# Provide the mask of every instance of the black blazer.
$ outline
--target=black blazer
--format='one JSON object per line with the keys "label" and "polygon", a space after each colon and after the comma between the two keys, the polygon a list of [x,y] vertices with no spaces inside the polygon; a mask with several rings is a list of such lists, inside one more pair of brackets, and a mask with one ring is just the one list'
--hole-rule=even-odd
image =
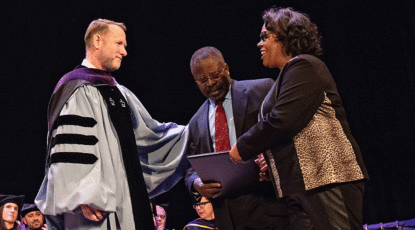
{"label": "black blazer", "polygon": [[264,100],[261,113],[261,120],[237,140],[237,146],[239,153],[243,160],[247,160],[262,152],[268,160],[265,152],[270,151],[275,161],[277,171],[273,173],[277,192],[281,197],[294,193],[312,189],[330,184],[354,181],[369,178],[359,148],[351,133],[336,85],[326,65],[319,58],[309,55],[299,55],[289,61],[284,67],[275,83]]}
{"label": "black blazer", "polygon": [[[231,89],[232,101],[232,106],[234,115],[235,131],[237,138],[247,131],[258,122],[258,113],[263,100],[273,84],[273,79],[258,79],[254,80],[239,81],[233,80]],[[258,181],[253,185],[251,190],[240,191],[235,197],[218,198],[212,200],[216,219],[220,229],[228,229],[229,226],[232,226],[232,221],[229,212],[229,205],[235,205],[228,201],[246,196],[256,197],[261,203],[266,213],[270,215],[287,215],[286,205],[282,201],[277,199],[271,182],[262,182]],[[209,102],[207,99],[189,122],[189,139],[188,154],[191,155],[205,153],[214,152],[210,135],[208,119]],[[193,181],[198,177],[192,168],[189,168],[186,175],[185,180],[186,185],[190,191],[194,191],[193,186]]]}

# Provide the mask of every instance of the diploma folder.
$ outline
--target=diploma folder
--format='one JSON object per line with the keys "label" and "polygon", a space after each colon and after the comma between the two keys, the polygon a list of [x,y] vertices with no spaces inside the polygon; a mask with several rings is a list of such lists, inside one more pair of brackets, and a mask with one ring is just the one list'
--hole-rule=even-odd
{"label": "diploma folder", "polygon": [[241,193],[255,184],[259,179],[259,169],[253,158],[252,159],[243,163],[233,163],[230,159],[228,150],[224,152],[207,153],[188,156],[188,159],[193,168],[201,179],[205,182],[217,182],[221,183],[222,189],[222,194],[219,196],[228,196],[234,194]]}

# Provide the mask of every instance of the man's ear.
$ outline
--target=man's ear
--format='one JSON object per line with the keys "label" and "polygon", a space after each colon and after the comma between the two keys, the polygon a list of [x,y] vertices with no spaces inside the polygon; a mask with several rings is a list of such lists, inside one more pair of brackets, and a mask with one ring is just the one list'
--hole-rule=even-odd
{"label": "man's ear", "polygon": [[95,46],[93,47],[97,49],[101,47],[102,43],[102,41],[103,37],[101,35],[97,34],[95,34],[92,39],[92,45]]}
{"label": "man's ear", "polygon": [[27,222],[24,216],[22,219],[22,220],[25,225],[27,225]]}

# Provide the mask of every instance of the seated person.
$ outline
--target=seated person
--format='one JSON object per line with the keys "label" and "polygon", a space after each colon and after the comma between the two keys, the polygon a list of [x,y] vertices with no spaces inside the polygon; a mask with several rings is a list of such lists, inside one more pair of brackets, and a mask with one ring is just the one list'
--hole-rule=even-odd
{"label": "seated person", "polygon": [[156,216],[153,212],[153,217],[155,228],[156,230],[168,230],[166,229],[165,229],[166,219],[166,213],[163,207],[158,205],[156,205]]}
{"label": "seated person", "polygon": [[183,230],[194,230],[217,229],[215,220],[215,216],[213,211],[213,207],[211,203],[208,199],[204,197],[200,197],[198,202],[196,202],[193,206],[193,207],[196,211],[200,217],[194,220],[186,225]]}
{"label": "seated person", "polygon": [[20,222],[18,221],[18,217],[20,217],[20,212],[23,205],[24,197],[24,195],[17,196],[13,195],[6,195],[0,194],[0,230],[21,230]]}
{"label": "seated person", "polygon": [[45,222],[44,216],[39,210],[35,204],[24,204],[24,205],[21,212],[22,220],[24,224],[24,229],[29,230],[48,230],[48,228]]}

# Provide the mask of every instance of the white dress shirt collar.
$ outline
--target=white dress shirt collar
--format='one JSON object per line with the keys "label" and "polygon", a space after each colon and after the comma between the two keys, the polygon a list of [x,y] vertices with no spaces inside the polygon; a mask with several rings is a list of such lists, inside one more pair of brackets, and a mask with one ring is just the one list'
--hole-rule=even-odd
{"label": "white dress shirt collar", "polygon": [[95,66],[90,63],[87,59],[83,59],[83,61],[81,65],[86,66],[84,67],[90,68],[97,69]]}

